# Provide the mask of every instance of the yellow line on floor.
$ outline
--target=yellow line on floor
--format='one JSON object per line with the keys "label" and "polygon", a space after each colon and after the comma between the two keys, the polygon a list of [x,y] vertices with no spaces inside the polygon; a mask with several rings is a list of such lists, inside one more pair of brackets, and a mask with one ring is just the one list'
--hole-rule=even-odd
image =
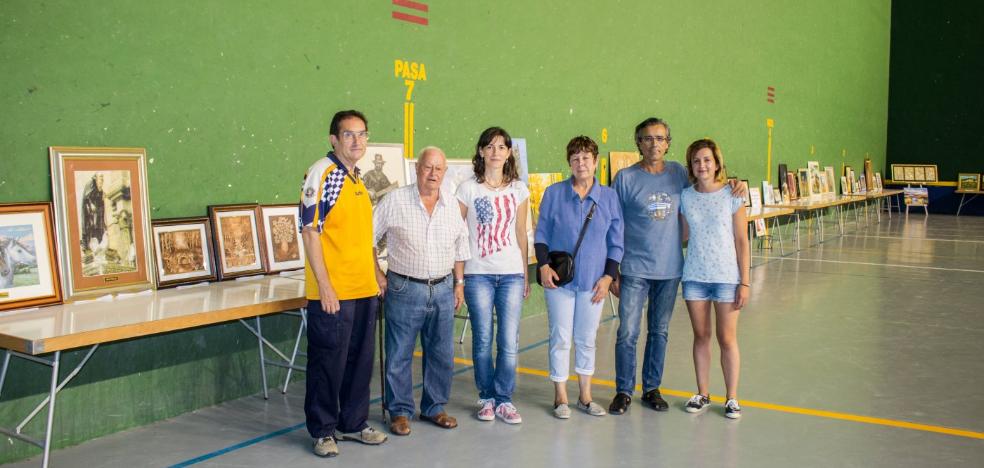
{"label": "yellow line on floor", "polygon": [[[852,414],[782,405],[746,400],[741,400],[742,407],[763,409],[787,413],[841,420],[867,424],[886,426],[977,439],[984,440],[984,433],[960,429],[881,418],[871,417]],[[549,371],[531,368],[517,367],[518,373],[543,377],[549,377]],[[677,390],[661,388],[661,394],[684,398],[692,397],[693,393]],[[613,388],[617,387],[615,382],[611,380],[592,378],[592,384]],[[473,361],[464,358],[454,357],[455,363],[469,366],[473,365]],[[712,396],[712,401],[719,403],[724,403],[724,397]],[[423,356],[419,351],[413,354],[418,357]],[[637,391],[642,391],[641,386],[636,386]]]}

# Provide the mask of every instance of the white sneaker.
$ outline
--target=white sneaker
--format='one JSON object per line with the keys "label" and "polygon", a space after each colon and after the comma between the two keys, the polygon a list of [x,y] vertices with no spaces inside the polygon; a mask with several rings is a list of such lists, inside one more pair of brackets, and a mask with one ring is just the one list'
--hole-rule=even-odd
{"label": "white sneaker", "polygon": [[593,401],[585,404],[578,400],[577,404],[577,408],[580,409],[593,416],[603,416],[607,414],[606,410],[604,408]]}
{"label": "white sneaker", "polygon": [[495,415],[497,416],[505,422],[509,424],[518,424],[522,422],[522,419],[518,411],[512,403],[506,402],[498,405],[495,411]]}
{"label": "white sneaker", "polygon": [[737,419],[741,417],[741,409],[739,404],[736,399],[730,399],[726,401],[725,410],[725,416],[731,419]]}
{"label": "white sneaker", "polygon": [[316,440],[314,444],[314,453],[321,457],[333,457],[338,455],[339,451],[334,437],[328,436]]}
{"label": "white sneaker", "polygon": [[494,399],[480,399],[477,403],[481,406],[477,414],[477,418],[482,421],[494,421],[496,416],[495,411],[495,406]]}
{"label": "white sneaker", "polygon": [[563,419],[569,419],[571,415],[571,411],[568,404],[561,403],[554,407],[553,413],[556,418]]}
{"label": "white sneaker", "polygon": [[368,426],[359,432],[351,433],[343,433],[338,436],[340,440],[361,442],[361,443],[369,445],[377,445],[381,444],[387,440],[387,436],[383,433],[376,430],[370,426]]}
{"label": "white sneaker", "polygon": [[709,407],[710,403],[709,397],[704,395],[696,394],[691,397],[686,404],[685,410],[690,413],[697,413],[702,411]]}

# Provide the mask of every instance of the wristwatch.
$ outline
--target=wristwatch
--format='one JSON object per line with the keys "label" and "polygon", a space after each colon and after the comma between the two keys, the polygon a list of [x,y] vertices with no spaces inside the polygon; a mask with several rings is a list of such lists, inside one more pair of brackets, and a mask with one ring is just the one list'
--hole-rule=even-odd
{"label": "wristwatch", "polygon": [[465,280],[462,278],[456,278],[454,281],[455,285],[463,285],[465,284]]}

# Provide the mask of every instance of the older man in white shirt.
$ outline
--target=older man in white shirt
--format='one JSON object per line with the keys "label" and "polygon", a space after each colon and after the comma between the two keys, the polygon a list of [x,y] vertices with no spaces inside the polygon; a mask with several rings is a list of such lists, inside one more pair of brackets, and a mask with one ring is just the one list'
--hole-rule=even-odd
{"label": "older man in white shirt", "polygon": [[377,266],[377,278],[384,292],[386,331],[386,399],[391,418],[390,430],[397,435],[409,435],[410,419],[415,412],[412,389],[412,359],[417,336],[421,337],[424,373],[423,394],[420,404],[420,419],[431,422],[443,428],[451,429],[457,426],[456,419],[448,415],[444,408],[450,394],[454,355],[453,344],[454,311],[464,302],[463,262],[470,258],[467,228],[461,217],[457,202],[451,194],[441,193],[441,186],[447,167],[446,158],[438,147],[426,147],[420,153],[416,167],[416,183],[394,190],[376,206],[373,216],[374,246],[385,240],[388,250],[388,272],[384,275]]}

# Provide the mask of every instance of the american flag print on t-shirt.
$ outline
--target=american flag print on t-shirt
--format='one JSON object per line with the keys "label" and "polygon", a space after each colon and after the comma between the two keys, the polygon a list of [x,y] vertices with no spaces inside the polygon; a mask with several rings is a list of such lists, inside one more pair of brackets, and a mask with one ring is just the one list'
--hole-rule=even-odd
{"label": "american flag print on t-shirt", "polygon": [[513,242],[512,235],[509,228],[514,221],[517,204],[515,197],[512,193],[492,196],[484,196],[477,198],[474,202],[478,224],[477,237],[477,244],[479,255],[484,258],[502,250]]}

